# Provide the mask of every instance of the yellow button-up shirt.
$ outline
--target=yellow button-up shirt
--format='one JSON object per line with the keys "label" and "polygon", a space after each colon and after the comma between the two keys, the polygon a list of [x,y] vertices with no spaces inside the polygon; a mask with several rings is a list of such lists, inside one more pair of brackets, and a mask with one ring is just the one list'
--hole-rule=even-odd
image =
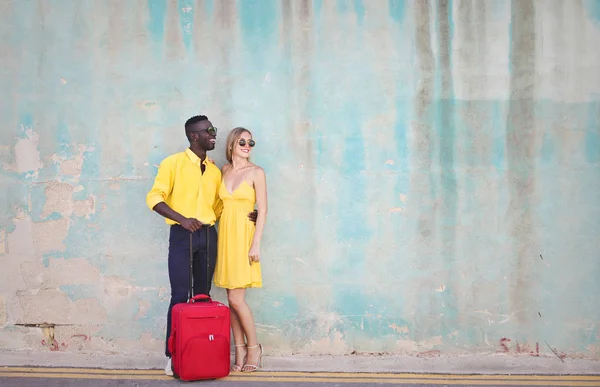
{"label": "yellow button-up shirt", "polygon": [[[146,204],[152,210],[158,203],[164,202],[175,211],[187,218],[195,218],[205,224],[213,225],[220,216],[222,211],[222,202],[218,196],[218,192],[221,181],[221,172],[219,168],[205,158],[203,163],[206,167],[204,174],[201,173],[200,164],[200,158],[188,148],[183,152],[176,153],[164,159],[159,166],[152,188],[146,196]],[[167,224],[176,224],[178,223],[165,217]]]}

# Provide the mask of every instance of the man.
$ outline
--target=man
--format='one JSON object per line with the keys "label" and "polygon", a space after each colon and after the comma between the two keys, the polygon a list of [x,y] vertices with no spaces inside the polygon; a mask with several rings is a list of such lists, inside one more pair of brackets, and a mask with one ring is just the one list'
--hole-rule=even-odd
{"label": "man", "polygon": [[[168,308],[165,353],[168,359],[165,369],[166,374],[172,376],[171,355],[168,349],[168,341],[171,329],[171,314],[174,304],[187,302],[189,285],[190,232],[192,237],[194,293],[209,295],[217,256],[217,233],[214,226],[222,211],[222,203],[217,193],[221,182],[221,173],[218,167],[207,159],[207,151],[215,149],[217,130],[205,115],[190,117],[185,124],[185,132],[190,145],[185,151],[168,156],[161,162],[152,188],[145,197],[148,207],[164,217],[170,228],[168,256],[168,267],[171,290],[171,300]],[[257,212],[248,215],[251,220],[255,223]],[[208,227],[209,250],[206,258],[207,229]]]}

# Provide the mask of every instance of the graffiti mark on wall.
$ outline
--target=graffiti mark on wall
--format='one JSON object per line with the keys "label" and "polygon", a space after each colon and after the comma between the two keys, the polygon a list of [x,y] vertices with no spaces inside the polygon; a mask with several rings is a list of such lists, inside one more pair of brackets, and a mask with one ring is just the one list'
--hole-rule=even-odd
{"label": "graffiti mark on wall", "polygon": [[66,350],[71,345],[75,343],[73,342],[79,341],[75,339],[77,339],[82,343],[90,341],[90,336],[83,334],[76,334],[69,337],[70,338],[63,342],[58,341],[52,337],[47,340],[42,340],[41,345],[49,348],[50,351],[57,351]]}
{"label": "graffiti mark on wall", "polygon": [[540,354],[539,349],[539,342],[536,342],[534,347],[527,344],[522,344],[517,341],[512,346],[512,339],[504,337],[499,340],[499,345],[501,349],[499,352],[505,353],[520,354],[528,354],[535,357],[539,357]]}

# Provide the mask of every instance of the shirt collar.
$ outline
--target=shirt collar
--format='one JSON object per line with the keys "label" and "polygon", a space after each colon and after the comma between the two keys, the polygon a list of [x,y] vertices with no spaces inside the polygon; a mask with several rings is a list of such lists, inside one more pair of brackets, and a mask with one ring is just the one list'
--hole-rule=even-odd
{"label": "shirt collar", "polygon": [[[196,165],[200,165],[200,158],[190,149],[188,147],[185,151],[186,154],[191,161]],[[205,158],[203,162],[204,165],[208,165],[208,157],[205,157]]]}

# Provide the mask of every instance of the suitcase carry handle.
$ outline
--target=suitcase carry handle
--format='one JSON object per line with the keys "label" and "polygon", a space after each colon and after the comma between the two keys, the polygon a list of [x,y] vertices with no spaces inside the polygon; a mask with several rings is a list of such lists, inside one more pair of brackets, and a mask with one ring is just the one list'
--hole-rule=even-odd
{"label": "suitcase carry handle", "polygon": [[200,300],[205,300],[212,301],[212,300],[209,296],[204,294],[199,294],[201,295],[196,295],[192,297],[190,301],[192,302]]}

